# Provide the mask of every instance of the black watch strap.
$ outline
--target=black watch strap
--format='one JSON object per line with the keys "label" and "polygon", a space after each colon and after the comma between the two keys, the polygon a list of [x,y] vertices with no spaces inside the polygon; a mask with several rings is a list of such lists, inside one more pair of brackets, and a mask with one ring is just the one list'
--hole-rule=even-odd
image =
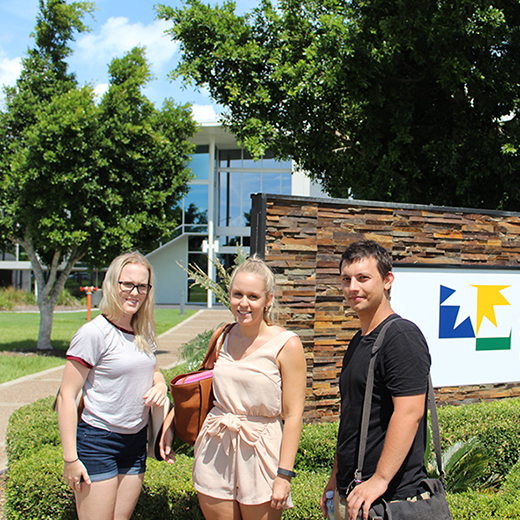
{"label": "black watch strap", "polygon": [[281,475],[289,477],[296,477],[297,474],[293,471],[281,468],[278,468],[277,472],[280,476]]}

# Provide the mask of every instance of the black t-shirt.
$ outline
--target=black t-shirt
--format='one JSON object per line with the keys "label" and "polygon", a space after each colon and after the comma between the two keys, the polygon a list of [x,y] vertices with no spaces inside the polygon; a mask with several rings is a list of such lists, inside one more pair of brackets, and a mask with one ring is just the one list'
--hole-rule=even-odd
{"label": "black t-shirt", "polygon": [[[388,320],[394,321],[387,330],[376,360],[373,395],[363,471],[363,480],[370,478],[375,472],[384,444],[385,436],[393,409],[392,397],[399,397],[426,394],[428,387],[428,377],[431,361],[426,341],[420,329],[414,324],[395,315],[391,315],[368,335],[362,336],[359,331],[351,342],[344,357],[342,371],[340,376],[341,414],[337,448],[338,467],[337,486],[340,493],[345,495],[348,485],[352,482],[357,465],[363,402],[372,347],[384,323]],[[427,477],[424,462],[427,434],[426,398],[425,401],[425,413],[412,446],[408,455],[383,496],[386,500],[401,499],[415,495],[419,482]]]}

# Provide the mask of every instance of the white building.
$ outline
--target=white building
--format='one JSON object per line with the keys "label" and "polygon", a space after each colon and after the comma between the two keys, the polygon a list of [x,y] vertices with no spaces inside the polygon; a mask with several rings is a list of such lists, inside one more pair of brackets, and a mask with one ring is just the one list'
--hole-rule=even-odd
{"label": "white building", "polygon": [[[193,140],[198,146],[190,166],[196,178],[190,183],[190,190],[183,202],[182,221],[175,231],[175,238],[146,256],[154,267],[156,278],[156,302],[162,304],[201,303],[211,306],[213,302],[212,296],[198,287],[190,288],[188,277],[182,266],[197,264],[207,272],[212,263],[207,260],[217,254],[226,267],[232,265],[238,245],[248,254],[250,234],[249,220],[251,208],[251,194],[260,193],[285,194],[318,197],[326,196],[317,184],[313,183],[303,172],[298,170],[293,161],[277,161],[269,153],[255,162],[247,152],[239,147],[233,135],[216,123],[203,124]],[[214,276],[213,269],[209,269],[210,275]]]}
{"label": "white building", "polygon": [[5,287],[12,286],[13,288],[31,291],[31,273],[32,269],[30,261],[20,261],[20,247],[17,245],[13,254],[2,251],[0,251],[0,287]]}

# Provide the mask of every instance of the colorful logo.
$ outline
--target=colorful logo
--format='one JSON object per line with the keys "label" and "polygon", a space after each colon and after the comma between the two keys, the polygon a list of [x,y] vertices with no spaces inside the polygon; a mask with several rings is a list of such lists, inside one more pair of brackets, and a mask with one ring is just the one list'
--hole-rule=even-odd
{"label": "colorful logo", "polygon": [[485,318],[498,329],[497,318],[495,312],[495,306],[510,305],[506,298],[500,293],[510,285],[470,285],[477,289],[476,298],[476,320],[475,325],[470,316],[457,324],[458,315],[460,310],[460,305],[448,305],[444,304],[457,290],[441,285],[440,286],[439,327],[439,339],[472,338],[476,338],[476,351],[511,350],[511,328],[507,337],[484,337],[478,335]]}

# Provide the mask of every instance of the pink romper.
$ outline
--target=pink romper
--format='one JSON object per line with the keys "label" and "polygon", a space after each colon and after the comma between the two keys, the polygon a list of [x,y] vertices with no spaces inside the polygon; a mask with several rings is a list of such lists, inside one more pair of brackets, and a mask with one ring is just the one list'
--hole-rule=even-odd
{"label": "pink romper", "polygon": [[[234,500],[246,505],[262,504],[271,500],[272,488],[277,472],[282,436],[282,399],[281,376],[276,361],[278,354],[288,340],[297,334],[285,330],[250,355],[240,360],[235,360],[230,356],[226,339],[213,372],[214,406],[208,415],[195,444],[195,457],[193,469],[194,486],[197,491],[211,497],[227,500]],[[293,507],[290,496],[287,507]]]}

